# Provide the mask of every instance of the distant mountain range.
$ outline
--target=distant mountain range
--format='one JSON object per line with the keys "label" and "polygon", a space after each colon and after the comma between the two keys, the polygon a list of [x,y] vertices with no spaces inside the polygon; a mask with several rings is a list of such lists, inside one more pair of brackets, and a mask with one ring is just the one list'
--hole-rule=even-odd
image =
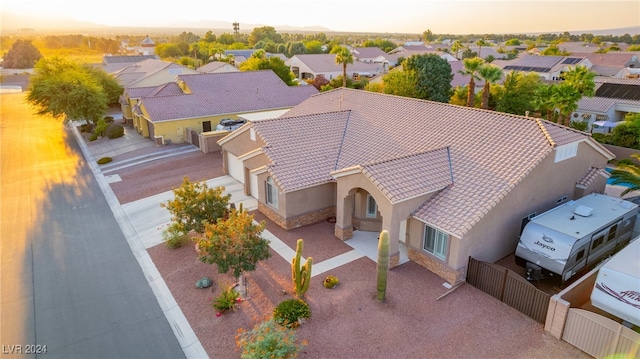
{"label": "distant mountain range", "polygon": [[[41,16],[6,13],[2,12],[0,20],[2,33],[7,33],[19,31],[23,32],[27,31],[40,32],[56,30],[59,31],[78,31],[97,32],[102,31],[113,32],[119,29],[125,29],[136,28],[136,26],[110,26],[75,20],[75,19],[59,17],[53,18]],[[171,23],[164,26],[147,26],[144,28],[157,30],[162,29],[179,29],[180,31],[192,29],[233,32],[233,26],[231,22],[214,20],[208,21],[202,20],[194,22],[181,22]],[[333,30],[320,26],[310,26],[300,27],[284,25],[247,24],[241,23],[241,31],[248,32],[256,27],[269,26],[273,26],[278,32],[332,32]]]}
{"label": "distant mountain range", "polygon": [[[0,18],[0,30],[3,34],[7,34],[18,31],[23,32],[47,32],[51,31],[62,32],[113,33],[124,31],[139,32],[167,32],[200,30],[231,33],[233,29],[233,23],[219,20],[188,22],[179,22],[168,24],[164,26],[124,26],[118,27],[98,24],[60,17],[52,18],[43,16],[19,14],[3,12]],[[334,30],[320,26],[308,26],[304,27],[284,25],[249,24],[241,23],[241,32],[250,32],[254,27],[273,26],[279,32],[335,32]],[[596,35],[607,35],[620,36],[626,34],[634,35],[640,33],[640,26],[598,30],[570,31],[570,33],[579,35],[584,33]],[[534,32],[526,35],[534,35],[551,32]],[[565,31],[557,31],[551,33],[561,33]]]}

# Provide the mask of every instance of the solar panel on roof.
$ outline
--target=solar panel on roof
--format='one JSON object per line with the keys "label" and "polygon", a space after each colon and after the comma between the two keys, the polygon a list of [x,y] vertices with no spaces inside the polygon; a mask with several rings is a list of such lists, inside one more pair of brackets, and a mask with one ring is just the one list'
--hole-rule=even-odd
{"label": "solar panel on roof", "polygon": [[640,100],[640,86],[620,84],[608,83],[603,83],[596,91],[596,97],[614,98],[632,100]]}
{"label": "solar panel on roof", "polygon": [[575,64],[581,61],[581,59],[579,58],[567,58],[561,63],[564,64]]}

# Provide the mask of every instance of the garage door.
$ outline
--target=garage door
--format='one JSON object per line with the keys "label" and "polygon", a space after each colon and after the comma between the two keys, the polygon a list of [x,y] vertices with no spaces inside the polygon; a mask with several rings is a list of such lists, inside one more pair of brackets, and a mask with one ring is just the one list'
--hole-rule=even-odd
{"label": "garage door", "polygon": [[239,182],[244,183],[244,170],[242,161],[238,160],[236,156],[232,154],[227,152],[227,162],[229,173],[232,177],[239,181]]}
{"label": "garage door", "polygon": [[250,178],[250,189],[251,193],[250,193],[254,198],[258,199],[259,194],[258,193],[258,178],[257,173],[250,173],[249,180]]}

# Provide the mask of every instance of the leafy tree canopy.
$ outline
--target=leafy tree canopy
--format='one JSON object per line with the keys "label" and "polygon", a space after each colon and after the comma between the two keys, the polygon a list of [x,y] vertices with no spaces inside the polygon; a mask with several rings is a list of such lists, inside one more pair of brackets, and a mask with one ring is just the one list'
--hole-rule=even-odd
{"label": "leafy tree canopy", "polygon": [[5,68],[11,68],[22,69],[33,68],[36,62],[42,58],[42,55],[35,45],[32,44],[31,40],[17,40],[4,56],[2,66]]}
{"label": "leafy tree canopy", "polygon": [[422,55],[414,55],[410,57],[403,62],[403,67],[405,71],[414,71],[416,78],[417,88],[420,98],[444,103],[448,103],[451,96],[451,82],[453,78],[451,67],[448,61],[435,54],[426,54]]}
{"label": "leafy tree canopy", "polygon": [[47,114],[57,118],[63,117],[67,119],[86,119],[95,122],[104,115],[109,101],[108,96],[113,95],[119,85],[111,83],[115,79],[109,79],[107,75],[101,72],[60,57],[44,58],[36,62],[27,100],[36,110],[38,114]]}
{"label": "leafy tree canopy", "polygon": [[534,73],[525,73],[512,71],[507,74],[502,86],[492,86],[501,89],[496,91],[498,95],[496,99],[496,111],[520,115],[525,115],[526,111],[530,111],[535,108],[534,102],[536,91],[541,83],[540,77]]}
{"label": "leafy tree canopy", "polygon": [[382,92],[388,94],[414,98],[422,98],[417,85],[417,76],[415,72],[410,70],[406,70],[404,71],[392,71],[383,76],[383,83]]}
{"label": "leafy tree canopy", "polygon": [[252,214],[249,214],[241,209],[237,210],[232,209],[227,220],[220,219],[215,223],[207,223],[205,227],[205,236],[197,241],[200,252],[200,261],[211,264],[216,264],[219,272],[224,273],[232,272],[235,278],[239,278],[242,272],[253,271],[259,261],[270,257],[269,242],[261,236],[265,226],[264,220],[258,224],[254,223]]}
{"label": "leafy tree canopy", "polygon": [[250,46],[254,46],[257,43],[262,40],[267,41],[265,40],[270,40],[275,43],[284,43],[282,36],[276,32],[275,28],[270,26],[264,26],[260,27],[254,28],[249,37],[248,41]]}
{"label": "leafy tree canopy", "polygon": [[252,56],[244,62],[239,65],[240,71],[250,71],[265,70],[269,69],[274,71],[287,85],[291,86],[295,85],[294,78],[295,80],[295,75],[291,72],[290,68],[286,65],[282,59],[276,56],[272,56],[268,58],[265,56],[257,57],[259,56]]}
{"label": "leafy tree canopy", "polygon": [[176,229],[185,234],[193,230],[198,233],[204,233],[206,223],[214,223],[225,215],[231,194],[223,195],[224,187],[209,188],[205,182],[192,182],[185,176],[181,186],[173,190],[174,199],[162,203],[161,206],[169,211],[171,215],[171,219]]}

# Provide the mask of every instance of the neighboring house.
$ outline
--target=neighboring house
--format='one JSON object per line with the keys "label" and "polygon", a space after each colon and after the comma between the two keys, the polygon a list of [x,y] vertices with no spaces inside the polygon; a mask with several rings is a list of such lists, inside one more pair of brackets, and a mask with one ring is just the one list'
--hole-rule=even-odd
{"label": "neighboring house", "polygon": [[[288,66],[298,79],[312,79],[318,76],[322,76],[329,81],[343,74],[343,65],[335,63],[335,54],[297,54],[286,60],[285,63]],[[384,68],[382,64],[368,63],[357,61],[352,64],[348,64],[346,69],[347,77],[353,78],[366,77],[373,77],[383,72]]]}
{"label": "neighboring house", "polygon": [[258,71],[178,75],[174,82],[147,89],[126,89],[124,96],[130,100],[136,98],[135,105],[131,108],[133,126],[141,135],[162,143],[184,143],[187,128],[199,133],[212,131],[222,119],[237,119],[242,116],[255,117],[258,113],[290,109],[318,91],[312,86],[288,86],[271,70]]}
{"label": "neighboring house", "polygon": [[587,58],[592,63],[591,71],[595,72],[598,76],[621,78],[627,77],[629,73],[627,69],[640,69],[640,61],[638,58],[638,54],[634,53],[612,52],[608,53],[600,53],[578,54],[573,55]]}
{"label": "neighboring house", "polygon": [[[335,222],[335,236],[343,240],[351,238],[354,230],[377,232],[384,229],[390,233],[390,266],[398,266],[400,244],[406,245],[410,259],[429,269],[452,284],[464,282],[469,256],[492,263],[514,252],[522,226],[533,216],[566,201],[594,192],[604,192],[607,177],[604,167],[615,156],[585,133],[539,119],[351,89],[340,88],[312,96],[279,118],[251,122],[220,140],[225,171],[244,184],[246,193],[258,198],[258,210],[286,230],[330,219]],[[377,246],[374,233],[371,245]]]}
{"label": "neighboring house", "polygon": [[[233,56],[234,60],[234,65],[237,67],[243,62],[250,58],[257,49],[243,49],[239,50],[224,50],[224,57]],[[264,54],[269,58],[275,56],[280,58],[284,61],[288,58],[283,54],[275,54],[267,52]]]}
{"label": "neighboring house", "polygon": [[433,49],[425,50],[418,50],[414,49],[412,50],[403,50],[394,52],[392,55],[389,55],[389,58],[393,58],[390,56],[396,56],[396,63],[398,58],[402,58],[406,59],[414,55],[435,54],[448,61],[451,62],[459,61],[455,56],[449,53]]}
{"label": "neighboring house", "polygon": [[113,73],[112,74],[117,82],[124,88],[143,87],[155,86],[165,84],[174,81],[177,75],[188,74],[198,74],[196,70],[171,62],[152,59],[148,59],[130,65]]}
{"label": "neighboring house", "polygon": [[157,55],[136,55],[122,56],[104,55],[102,63],[102,69],[109,74],[114,73],[126,67],[139,62],[150,59],[160,60]]}
{"label": "neighboring house", "polygon": [[[451,83],[452,90],[459,86],[464,86],[468,85],[470,79],[470,75],[464,75],[460,73],[464,68],[463,61],[453,61],[449,63],[453,76]],[[383,83],[384,74],[380,74],[370,80],[370,83]],[[484,83],[485,82],[481,79],[475,81],[476,87],[476,93],[483,89]],[[403,71],[403,66],[401,65],[390,70],[389,72],[398,71]]]}
{"label": "neighboring house", "polygon": [[393,63],[388,59],[389,55],[379,48],[377,47],[363,47],[359,48],[351,48],[351,51],[355,60],[362,62],[369,63],[381,64],[383,67],[383,71],[388,71],[390,66],[395,66],[397,61],[398,56],[391,55]]}
{"label": "neighboring house", "polygon": [[601,77],[596,77],[596,93],[594,97],[583,97],[578,103],[578,108],[572,115],[572,119],[586,121],[591,132],[598,133],[610,133],[612,129],[623,121],[627,113],[640,113],[640,79],[625,79]]}
{"label": "neighboring house", "polygon": [[226,62],[216,61],[212,61],[200,67],[196,68],[196,71],[203,73],[214,73],[235,72],[239,72],[240,70],[231,64]]}
{"label": "neighboring house", "polygon": [[600,49],[600,45],[588,42],[565,42],[557,45],[557,46],[561,51],[565,51],[571,53],[571,55],[575,55],[577,53],[583,54],[586,53],[594,53]]}
{"label": "neighboring house", "polygon": [[127,51],[135,53],[139,55],[154,55],[155,53],[155,49],[156,45],[154,41],[147,35],[141,42],[139,45],[126,47]]}
{"label": "neighboring house", "polygon": [[590,61],[584,57],[568,56],[539,56],[531,55],[529,56],[524,56],[513,62],[503,68],[506,72],[512,71],[531,72],[536,73],[545,80],[561,80],[561,74],[568,71],[570,67],[584,66],[589,70],[592,66]]}
{"label": "neighboring house", "polygon": [[[485,59],[490,56],[491,56],[495,59],[506,59],[508,54],[504,53],[498,53],[494,47],[485,45],[486,46],[469,45],[469,49],[477,53],[479,57]],[[478,53],[479,49],[480,53]]]}

